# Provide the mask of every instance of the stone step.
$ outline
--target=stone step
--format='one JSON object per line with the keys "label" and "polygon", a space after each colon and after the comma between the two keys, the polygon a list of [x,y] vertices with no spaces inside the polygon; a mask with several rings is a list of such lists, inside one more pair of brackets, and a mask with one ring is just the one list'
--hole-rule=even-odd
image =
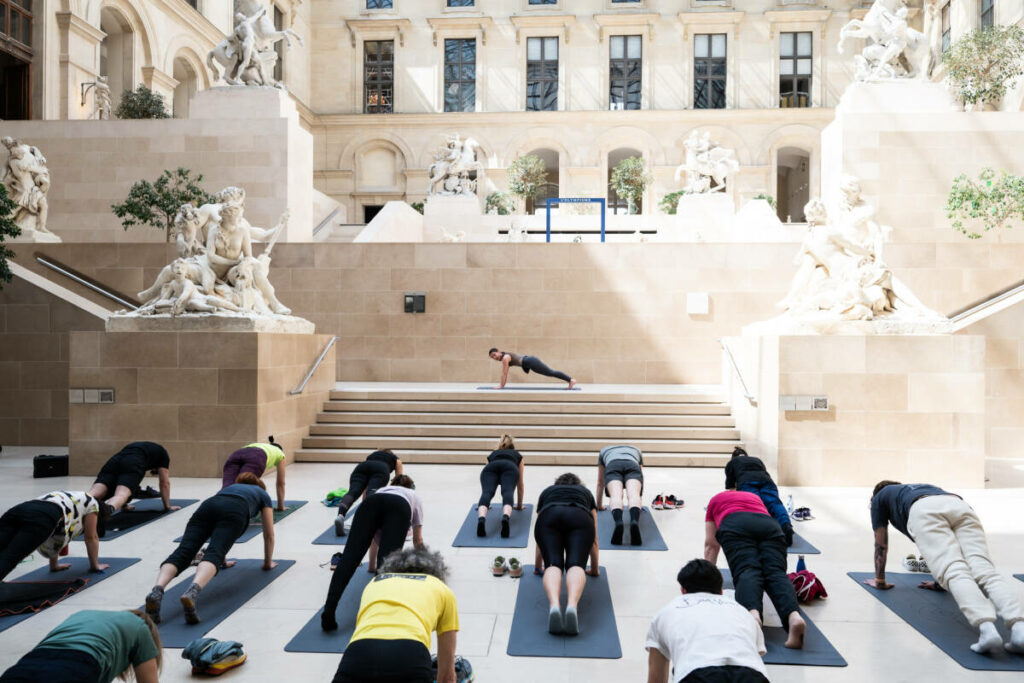
{"label": "stone step", "polygon": [[569,391],[555,389],[549,390],[518,390],[514,389],[466,391],[454,390],[445,391],[413,390],[374,390],[336,389],[330,392],[331,400],[367,400],[409,402],[418,401],[449,402],[494,402],[501,403],[520,402],[533,404],[562,403],[681,404],[722,404],[727,399],[721,392],[709,391],[690,391],[647,393],[643,392]]}
{"label": "stone step", "polygon": [[381,424],[377,423],[351,423],[353,424],[312,425],[309,436],[383,437],[480,438],[495,441],[506,431],[511,432],[517,442],[529,438],[546,439],[595,439],[633,442],[640,439],[683,440],[734,440],[739,438],[739,430],[727,428],[679,427],[570,426],[484,425]]}
{"label": "stone step", "polygon": [[362,423],[393,424],[431,424],[515,426],[523,425],[578,426],[600,426],[609,425],[627,427],[720,427],[731,428],[735,426],[735,420],[729,415],[654,415],[640,414],[632,415],[608,413],[598,414],[565,413],[557,414],[540,413],[534,414],[523,413],[510,414],[436,411],[432,412],[321,412],[316,421],[321,424]]}
{"label": "stone step", "polygon": [[541,403],[510,401],[452,401],[430,400],[412,401],[398,399],[394,400],[333,400],[324,402],[323,412],[442,412],[511,413],[538,414],[536,413],[616,415],[630,414],[637,415],[731,415],[730,406],[724,403],[630,403],[608,402],[583,403],[579,402]]}
{"label": "stone step", "polygon": [[[463,464],[482,466],[490,450],[403,449],[399,454],[404,464]],[[729,461],[729,455],[715,452],[669,452],[648,454],[645,450],[644,467],[699,467],[722,468]],[[525,454],[529,465],[559,465],[573,467],[593,467],[596,463],[596,451],[585,453],[555,450],[536,450]],[[365,449],[303,447],[295,452],[296,462],[358,463],[363,461],[368,453]]]}
{"label": "stone step", "polygon": [[[372,450],[389,448],[398,451],[413,449],[436,451],[451,451],[472,450],[489,452],[494,447],[496,434],[486,438],[466,437],[364,436],[335,437],[331,436],[310,436],[303,439],[302,448],[357,449],[364,450],[364,456]],[[711,439],[692,439],[688,440],[633,438],[629,441],[645,453],[730,453],[739,442],[735,440]],[[517,448],[525,453],[540,451],[563,451],[588,453],[595,456],[604,446],[609,445],[609,439],[591,438],[557,438],[529,437],[516,439]]]}

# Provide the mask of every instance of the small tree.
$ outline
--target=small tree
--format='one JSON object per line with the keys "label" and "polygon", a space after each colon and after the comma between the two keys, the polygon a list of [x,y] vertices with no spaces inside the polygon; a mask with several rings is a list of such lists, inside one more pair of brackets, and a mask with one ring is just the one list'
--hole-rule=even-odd
{"label": "small tree", "polygon": [[629,214],[636,214],[636,202],[643,194],[647,186],[653,181],[653,177],[648,171],[643,159],[639,157],[628,157],[617,164],[612,171],[611,178],[611,185],[616,194],[627,201]]}
{"label": "small tree", "polygon": [[682,190],[678,190],[667,194],[663,196],[659,203],[659,207],[663,213],[670,215],[676,215],[679,200],[686,192]]}
{"label": "small tree", "polygon": [[1024,71],[1024,29],[1017,25],[995,26],[973,31],[960,39],[943,55],[943,62],[947,69],[948,78],[955,88],[957,98],[964,104],[986,103],[996,105]]}
{"label": "small tree", "polygon": [[174,171],[165,170],[154,183],[144,180],[136,182],[131,188],[125,202],[111,206],[113,211],[122,221],[122,225],[125,230],[135,225],[147,225],[164,230],[166,239],[170,240],[174,216],[183,204],[191,203],[198,206],[213,201],[213,197],[199,186],[203,178],[201,174],[193,177],[190,170],[180,167]]}
{"label": "small tree", "polygon": [[527,204],[527,210],[532,209],[529,205],[547,182],[548,176],[545,161],[535,154],[529,154],[515,159],[507,171],[507,183],[510,194],[522,198]]}
{"label": "small tree", "polygon": [[972,239],[981,238],[981,234],[968,229],[964,221],[981,219],[984,231],[1002,227],[1013,227],[1006,222],[1015,217],[1019,220],[1024,220],[1024,177],[1014,175],[1001,171],[997,179],[995,170],[986,167],[979,175],[979,181],[973,181],[963,174],[954,179],[946,204],[947,217],[953,220],[952,227]]}
{"label": "small tree", "polygon": [[140,85],[135,91],[125,90],[122,94],[120,102],[115,112],[116,117],[122,119],[157,119],[170,118],[166,108],[166,104],[162,95],[153,91],[144,85]]}
{"label": "small tree", "polygon": [[512,199],[507,193],[499,191],[493,191],[486,197],[485,212],[489,214],[493,210],[499,215],[509,215],[513,213],[515,207]]}
{"label": "small tree", "polygon": [[0,289],[2,289],[3,283],[8,282],[12,279],[12,274],[7,260],[16,256],[12,250],[8,249],[4,243],[7,238],[13,238],[20,235],[21,231],[12,218],[16,205],[8,196],[5,186],[0,182]]}

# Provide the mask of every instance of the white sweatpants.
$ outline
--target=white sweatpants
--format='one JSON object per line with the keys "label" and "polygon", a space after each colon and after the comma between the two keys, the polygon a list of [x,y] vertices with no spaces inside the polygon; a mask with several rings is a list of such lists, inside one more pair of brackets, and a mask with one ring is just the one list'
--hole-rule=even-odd
{"label": "white sweatpants", "polygon": [[936,495],[923,497],[912,504],[908,518],[908,529],[938,584],[950,592],[967,620],[974,628],[983,622],[994,622],[998,612],[1008,627],[1018,621],[1024,620],[1024,600],[1017,585],[998,574],[989,556],[985,534],[979,519],[971,507],[961,499],[953,495]]}

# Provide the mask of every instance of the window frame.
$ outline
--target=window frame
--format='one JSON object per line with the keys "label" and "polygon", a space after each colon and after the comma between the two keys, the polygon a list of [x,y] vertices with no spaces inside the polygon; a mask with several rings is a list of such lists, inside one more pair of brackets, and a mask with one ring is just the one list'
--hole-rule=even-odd
{"label": "window frame", "polygon": [[[363,5],[363,10],[371,12],[378,11],[395,11],[394,0],[364,0]],[[371,3],[379,5],[377,6],[371,6]],[[382,3],[388,3],[385,5]]]}
{"label": "window frame", "polygon": [[[727,109],[729,100],[728,85],[729,70],[728,65],[729,54],[728,39],[728,33],[724,32],[716,33],[694,33],[693,38],[693,48],[691,52],[693,61],[693,98],[692,105],[693,109]],[[702,107],[698,106],[697,95],[699,81],[707,81],[708,93],[707,97],[711,105]],[[697,49],[698,37],[706,36],[708,40],[708,56],[697,57]],[[713,39],[720,35],[724,43],[724,54],[720,57],[713,57]],[[721,106],[714,106],[713,99],[713,84],[716,80],[722,83],[720,94],[721,98]],[[699,74],[697,70],[698,60],[706,61],[708,65],[705,74]],[[714,63],[720,63],[724,73],[720,76],[713,74],[713,67]]]}
{"label": "window frame", "polygon": [[[525,96],[524,111],[558,111],[560,102],[561,58],[562,48],[559,36],[543,35],[536,36],[526,36],[524,43],[525,47]],[[530,90],[532,83],[540,84],[549,83],[553,85],[554,91],[554,100],[552,108],[541,107],[537,108],[530,108],[531,97]],[[554,77],[545,76],[532,79],[530,73],[531,65],[537,65],[541,70],[550,69],[552,62],[554,66]],[[541,59],[532,61],[529,57],[530,51],[530,41],[541,41]],[[548,41],[553,41],[556,53],[554,59],[547,58],[547,49]],[[543,96],[537,96],[541,98],[543,104]]]}
{"label": "window frame", "polygon": [[[396,57],[395,40],[391,38],[375,38],[362,40],[362,59],[363,91],[362,114],[392,114],[395,110],[395,65]],[[378,48],[375,54],[379,57],[382,53],[381,48],[384,43],[391,43],[391,57],[390,62],[379,59],[371,62],[367,59],[370,55],[367,45],[376,44]],[[379,103],[383,99],[384,85],[390,83],[390,102],[386,105]],[[389,80],[380,75],[383,68],[388,65],[391,67],[391,75]],[[376,92],[378,97],[378,104],[372,105],[369,102],[371,92]],[[378,76],[372,79],[368,75],[368,71],[372,66],[376,67]],[[370,106],[377,107],[378,111],[369,111]]]}
{"label": "window frame", "polygon": [[[778,108],[810,108],[815,106],[813,94],[814,80],[814,31],[802,30],[794,31],[780,31],[778,39],[779,54],[778,59]],[[805,77],[807,78],[806,97],[806,104],[802,106],[796,105],[784,106],[784,98],[783,81],[787,80],[791,82],[792,89],[788,91],[795,97],[801,93],[797,90],[799,80]],[[782,41],[788,36],[792,36],[792,56],[786,56],[782,55]],[[805,55],[799,52],[799,37],[802,33],[808,35],[809,52]],[[799,62],[804,59],[809,59],[811,63],[809,74],[799,74]],[[787,61],[792,62],[792,72],[788,74],[782,74],[782,64]]]}
{"label": "window frame", "polygon": [[[0,42],[0,50],[22,59],[29,58],[34,54],[32,40],[34,28],[34,10],[24,8],[15,0],[0,0],[0,13],[3,19],[3,29],[0,33],[3,38]],[[18,28],[17,38],[11,31],[11,26],[16,23]],[[11,22],[14,16],[18,17],[16,22]]]}
{"label": "window frame", "polygon": [[[477,84],[479,73],[479,40],[475,37],[462,38],[456,37],[446,37],[442,46],[442,103],[442,112],[447,113],[458,113],[473,112],[477,110],[478,94]],[[461,85],[472,83],[473,95],[471,108],[449,109],[448,91],[451,82],[448,78],[448,69],[450,64],[458,64],[459,76],[454,82],[460,84],[460,91],[459,100],[463,99]],[[462,78],[462,68],[469,63],[462,60],[463,49],[461,43],[473,42],[473,77],[472,81]],[[455,62],[448,62],[448,46],[450,42],[459,42],[460,46],[458,50],[459,60]]]}
{"label": "window frame", "polygon": [[476,9],[476,0],[454,0],[459,2],[469,2],[466,4],[452,5],[453,0],[446,0],[445,1],[444,10],[455,10]]}
{"label": "window frame", "polygon": [[[644,36],[641,32],[634,34],[609,34],[608,39],[608,109],[612,111],[635,111],[643,109],[644,97],[643,87],[644,83],[643,73],[644,63],[643,57],[644,49]],[[613,78],[613,69],[616,63],[621,61],[622,73],[628,73],[630,62],[636,62],[638,76],[634,79],[627,76],[620,78]],[[612,94],[617,82],[621,82],[623,90],[623,108],[613,108]],[[636,38],[640,45],[640,55],[636,59],[628,56],[629,38]],[[617,39],[623,39],[623,58],[612,58],[613,42]],[[637,102],[635,107],[629,107],[629,84],[635,81],[638,85],[636,91]]]}

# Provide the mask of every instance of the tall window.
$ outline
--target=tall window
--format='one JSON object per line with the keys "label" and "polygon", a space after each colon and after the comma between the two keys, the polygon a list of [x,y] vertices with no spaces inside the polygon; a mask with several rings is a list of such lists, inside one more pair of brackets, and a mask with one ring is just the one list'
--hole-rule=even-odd
{"label": "tall window", "polygon": [[389,9],[393,7],[393,0],[366,0],[366,9]]}
{"label": "tall window", "polygon": [[610,95],[609,100],[611,109],[637,110],[641,108],[642,64],[642,36],[611,36],[610,41]]}
{"label": "tall window", "polygon": [[394,69],[394,41],[390,40],[364,41],[364,113],[393,113]]}
{"label": "tall window", "polygon": [[558,95],[558,38],[554,37],[527,38],[527,96],[526,107],[527,111],[552,111],[557,110]]}
{"label": "tall window", "polygon": [[466,112],[475,110],[476,50],[476,39],[445,39],[444,95],[444,112]]}
{"label": "tall window", "polygon": [[988,28],[994,26],[994,0],[981,0],[981,28]]}
{"label": "tall window", "polygon": [[[284,41],[279,41],[273,45],[277,56],[274,68],[273,78],[279,82],[283,80],[283,65],[285,54],[284,45]],[[284,27],[284,14],[275,4],[273,7],[273,18],[276,31],[282,31]]]}
{"label": "tall window", "polygon": [[556,5],[558,0],[529,0],[529,5]]}
{"label": "tall window", "polygon": [[447,0],[447,7],[473,7],[475,4],[475,0]]}
{"label": "tall window", "polygon": [[711,109],[726,108],[726,34],[695,34],[694,39],[694,109]]}
{"label": "tall window", "polygon": [[944,54],[949,49],[951,40],[950,3],[947,2],[941,9],[941,49]]}
{"label": "tall window", "polygon": [[782,32],[780,38],[780,108],[811,107],[812,39],[812,32]]}
{"label": "tall window", "polygon": [[31,47],[32,41],[32,0],[0,0],[0,34],[26,47]]}

